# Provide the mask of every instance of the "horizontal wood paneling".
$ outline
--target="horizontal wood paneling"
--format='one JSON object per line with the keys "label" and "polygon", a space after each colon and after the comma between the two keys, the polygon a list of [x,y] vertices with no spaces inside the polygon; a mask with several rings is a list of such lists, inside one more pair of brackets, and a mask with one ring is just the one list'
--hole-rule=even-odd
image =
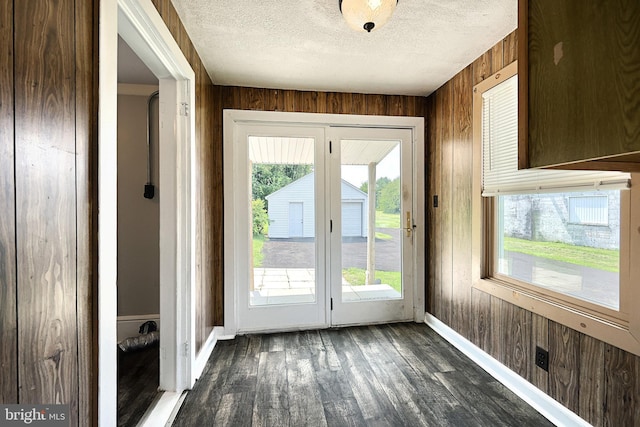
{"label": "horizontal wood paneling", "polygon": [[[465,96],[471,96],[473,86],[517,59],[517,36],[514,31],[478,58],[471,66],[471,71],[466,68],[427,98],[425,116],[427,121],[426,150],[428,157],[426,200],[431,203],[434,195],[439,195],[439,208],[427,207],[430,235],[427,240],[429,246],[427,295],[435,299],[426,306],[430,312],[462,335],[469,338],[482,349],[594,425],[631,426],[637,424],[640,412],[640,358],[551,321],[544,317],[512,305],[472,287],[471,279],[464,273],[472,267],[466,248],[471,247],[471,217],[458,210],[470,189],[466,171],[470,166],[466,159],[472,157],[471,148],[466,139],[456,137],[463,123],[472,123],[472,113],[466,106]],[[548,373],[534,365],[534,352],[537,345],[548,350],[551,363]]]}
{"label": "horizontal wood paneling", "polygon": [[17,332],[16,305],[16,262],[15,221],[14,143],[13,78],[13,2],[3,1],[0,5],[0,83],[0,157],[0,210],[3,214],[0,224],[0,364],[2,368],[0,386],[0,403],[14,403],[18,401]]}

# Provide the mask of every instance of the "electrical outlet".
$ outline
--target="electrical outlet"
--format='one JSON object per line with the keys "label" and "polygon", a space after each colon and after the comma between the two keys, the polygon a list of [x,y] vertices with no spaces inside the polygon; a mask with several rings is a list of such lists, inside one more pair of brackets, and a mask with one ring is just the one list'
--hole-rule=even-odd
{"label": "electrical outlet", "polygon": [[536,347],[535,360],[535,364],[539,367],[548,372],[549,364],[549,356],[548,351],[545,350],[539,347]]}

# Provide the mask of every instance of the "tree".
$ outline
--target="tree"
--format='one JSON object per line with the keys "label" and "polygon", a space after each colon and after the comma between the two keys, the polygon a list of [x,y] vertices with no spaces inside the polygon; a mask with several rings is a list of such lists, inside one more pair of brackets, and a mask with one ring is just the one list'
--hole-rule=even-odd
{"label": "tree", "polygon": [[377,203],[378,207],[385,213],[393,214],[400,213],[401,192],[400,191],[400,178],[398,177],[384,186],[380,193]]}
{"label": "tree", "polygon": [[313,170],[312,165],[292,164],[254,164],[252,171],[252,195],[254,200],[264,200],[269,195],[292,182],[312,172]]}
{"label": "tree", "polygon": [[[386,177],[382,177],[376,180],[376,209],[380,209],[380,200],[383,189],[392,181]],[[368,194],[368,182],[365,182],[361,185],[360,190]]]}
{"label": "tree", "polygon": [[252,203],[253,232],[253,235],[266,235],[268,231],[268,227],[269,223],[267,211],[266,212],[264,201],[262,200],[253,200]]}

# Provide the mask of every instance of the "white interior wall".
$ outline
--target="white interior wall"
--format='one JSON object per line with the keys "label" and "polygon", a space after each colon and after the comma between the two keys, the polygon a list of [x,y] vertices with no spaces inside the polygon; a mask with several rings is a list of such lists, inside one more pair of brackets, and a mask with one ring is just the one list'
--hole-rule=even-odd
{"label": "white interior wall", "polygon": [[[156,193],[153,199],[143,198],[144,186],[147,180],[146,116],[148,95],[132,95],[119,93],[118,98],[118,280],[118,316],[139,316],[159,314],[159,198],[162,190],[158,187],[158,100],[153,100],[151,117],[152,131],[152,177]],[[150,93],[158,87],[142,86],[141,93]]]}

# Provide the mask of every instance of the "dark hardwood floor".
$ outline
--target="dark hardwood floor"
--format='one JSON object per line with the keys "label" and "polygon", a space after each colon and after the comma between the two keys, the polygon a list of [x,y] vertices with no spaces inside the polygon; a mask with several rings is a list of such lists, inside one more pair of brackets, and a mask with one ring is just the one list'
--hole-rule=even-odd
{"label": "dark hardwood floor", "polygon": [[159,346],[156,344],[150,347],[128,353],[119,353],[118,368],[118,427],[136,426],[158,394],[159,376]]}
{"label": "dark hardwood floor", "polygon": [[425,325],[405,323],[313,331],[241,336],[233,340],[218,342],[201,378],[187,395],[173,425],[178,426],[440,426],[544,426],[553,425]]}

